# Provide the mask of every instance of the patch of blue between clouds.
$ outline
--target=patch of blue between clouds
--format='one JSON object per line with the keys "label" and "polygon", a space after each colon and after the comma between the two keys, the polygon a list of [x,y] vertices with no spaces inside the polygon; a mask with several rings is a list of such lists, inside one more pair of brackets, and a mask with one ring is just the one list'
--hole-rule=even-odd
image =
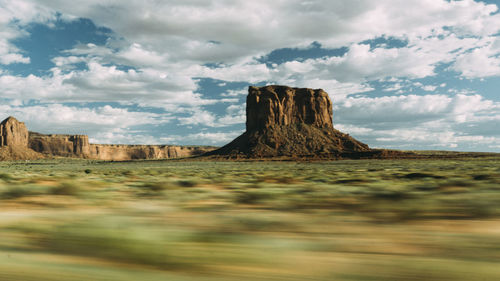
{"label": "patch of blue between clouds", "polygon": [[285,48],[274,50],[268,54],[262,57],[257,59],[258,62],[264,63],[269,67],[273,64],[280,64],[291,61],[303,61],[307,59],[312,59],[325,57],[338,56],[342,56],[348,51],[348,47],[344,47],[335,49],[329,49],[323,48],[321,44],[317,42],[313,42],[311,45],[306,48]]}
{"label": "patch of blue between clouds", "polygon": [[[42,24],[32,23],[24,29],[29,32],[29,36],[23,37],[12,42],[25,53],[25,55],[30,57],[30,64],[13,64],[6,67],[8,71],[15,75],[20,75],[25,76],[32,74],[39,76],[46,75],[54,65],[51,60],[55,57],[60,56],[64,56],[63,51],[71,48],[78,44],[83,44],[92,43],[98,45],[104,45],[113,32],[109,28],[97,27],[91,20],[82,18],[71,21],[66,21],[58,17],[52,27]],[[78,67],[85,67],[79,63]]]}
{"label": "patch of blue between clouds", "polygon": [[[197,78],[198,82],[198,88],[197,92],[202,94],[204,99],[208,99],[221,100],[227,98],[236,99],[238,100],[238,104],[242,102],[242,96],[231,97],[227,97],[221,96],[229,90],[234,90],[248,87],[248,83],[238,82],[227,82],[219,80],[207,78]],[[225,114],[226,110],[230,103],[224,102],[221,101],[213,104],[205,105],[204,108],[208,111],[215,113],[219,116],[223,116]]]}
{"label": "patch of blue between clouds", "polygon": [[399,39],[400,38],[381,36],[383,37],[378,37],[373,39],[367,40],[360,42],[360,44],[363,44],[370,45],[371,50],[378,48],[402,48],[408,46],[408,42],[407,40]]}

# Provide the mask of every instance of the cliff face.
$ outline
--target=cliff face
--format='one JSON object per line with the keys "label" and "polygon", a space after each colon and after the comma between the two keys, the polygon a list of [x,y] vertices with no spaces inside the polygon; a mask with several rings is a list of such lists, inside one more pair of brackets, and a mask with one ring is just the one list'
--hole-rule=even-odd
{"label": "cliff face", "polygon": [[33,132],[29,132],[29,147],[34,150],[38,152],[50,155],[68,157],[76,157],[87,158],[90,154],[90,147],[88,139],[88,136],[82,135],[45,135]]}
{"label": "cliff face", "polygon": [[188,157],[199,155],[214,149],[213,147],[195,146],[178,146],[156,145],[126,145],[90,144],[87,135],[46,135],[30,132],[29,139],[29,147],[34,150],[41,153],[55,156],[83,158],[90,159],[119,161],[145,159],[162,159]]}
{"label": "cliff face", "polygon": [[13,117],[9,117],[0,123],[0,146],[21,147],[27,147],[28,141],[28,131],[24,123],[19,121]]}
{"label": "cliff face", "polygon": [[332,103],[327,93],[320,89],[296,88],[275,85],[262,87],[249,87],[249,93],[247,97],[247,113],[246,132],[227,145],[215,151],[209,153],[206,155],[225,155],[242,156],[251,158],[285,156],[290,157],[331,156],[335,157],[350,153],[371,151],[369,147],[346,134],[334,129],[332,119]]}
{"label": "cliff face", "polygon": [[188,157],[200,155],[214,149],[213,147],[195,146],[178,146],[156,145],[117,145],[95,144],[90,144],[90,153],[88,158],[94,159],[105,160],[123,161],[124,160],[149,159],[164,159]]}
{"label": "cliff face", "polygon": [[43,157],[42,155],[28,148],[28,131],[24,123],[17,120],[13,117],[9,117],[0,123],[0,160],[15,160],[38,159]]}
{"label": "cliff face", "polygon": [[247,101],[246,113],[247,117],[246,126],[247,131],[261,131],[277,125],[305,124],[321,128],[333,129],[332,118],[332,103],[327,93],[320,89],[294,88],[283,86],[277,86],[255,87],[250,86]]}
{"label": "cliff face", "polygon": [[82,157],[88,157],[90,154],[90,146],[89,139],[87,135],[74,135],[70,136],[69,141],[73,143],[73,153]]}

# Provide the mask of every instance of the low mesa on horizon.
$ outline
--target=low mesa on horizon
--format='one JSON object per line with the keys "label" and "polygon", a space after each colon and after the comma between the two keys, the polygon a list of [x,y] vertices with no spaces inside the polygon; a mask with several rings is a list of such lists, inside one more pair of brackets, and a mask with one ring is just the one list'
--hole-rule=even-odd
{"label": "low mesa on horizon", "polygon": [[88,135],[73,135],[51,134],[47,135],[28,131],[24,122],[20,122],[14,117],[10,116],[0,123],[0,160],[18,160],[39,159],[49,157],[65,157],[104,160],[120,161],[133,160],[145,160],[179,158],[199,155],[216,148],[208,146],[188,146],[166,145],[133,145],[111,144],[95,144],[89,143]]}

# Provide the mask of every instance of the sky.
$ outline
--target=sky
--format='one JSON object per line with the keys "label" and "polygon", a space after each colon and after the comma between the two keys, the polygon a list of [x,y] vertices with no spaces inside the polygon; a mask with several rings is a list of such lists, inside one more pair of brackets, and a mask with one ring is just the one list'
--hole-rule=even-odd
{"label": "sky", "polygon": [[393,0],[126,0],[0,0],[0,120],[11,115],[26,123],[30,131],[46,133],[88,134],[92,143],[211,145],[223,145],[245,131],[245,103],[248,86],[273,84],[324,89],[333,101],[333,119],[334,127],[373,147],[412,150],[500,151],[500,1]]}

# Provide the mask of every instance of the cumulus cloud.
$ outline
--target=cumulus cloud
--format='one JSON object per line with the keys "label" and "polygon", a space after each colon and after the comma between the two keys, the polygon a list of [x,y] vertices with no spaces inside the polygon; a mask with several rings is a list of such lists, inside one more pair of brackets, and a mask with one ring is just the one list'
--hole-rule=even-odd
{"label": "cumulus cloud", "polygon": [[[46,105],[20,106],[0,105],[0,110],[3,114],[2,120],[10,115],[18,117],[21,121],[26,123],[29,130],[44,133],[88,134],[95,142],[107,142],[109,134],[123,133],[128,128],[145,125],[165,124],[171,121],[172,117],[166,114],[160,114],[145,112],[131,111],[127,109],[114,107],[108,105],[94,108],[86,108],[71,106],[60,104],[48,104]],[[129,136],[132,132],[128,131]]]}
{"label": "cumulus cloud", "polygon": [[490,38],[489,42],[482,47],[476,48],[471,51],[458,56],[451,69],[461,73],[464,76],[468,78],[480,78],[494,76],[500,76],[500,40],[497,38]]}
{"label": "cumulus cloud", "polygon": [[[88,69],[80,71],[73,70],[69,72],[63,72],[61,68],[54,68],[51,76],[42,77],[31,75],[24,77],[9,75],[0,75],[0,91],[4,98],[28,100],[40,100],[44,102],[108,102],[133,103],[148,106],[169,108],[180,105],[196,106],[218,102],[214,100],[203,99],[200,94],[195,93],[198,86],[194,80],[188,77],[163,72],[152,69],[143,69],[139,71],[133,69],[122,70],[115,66],[107,66],[92,61],[88,63]],[[56,63],[62,62],[62,58],[55,58]],[[70,57],[66,60],[81,61]]]}
{"label": "cumulus cloud", "polygon": [[18,1],[0,0],[0,65],[7,65],[15,63],[20,63],[25,64],[30,63],[30,58],[24,55],[21,50],[12,43],[13,40],[30,35],[22,28],[31,22],[49,24],[56,18],[56,14],[52,9],[48,8],[43,5],[39,5],[31,1],[20,0]]}
{"label": "cumulus cloud", "polygon": [[374,98],[360,97],[351,97],[336,105],[334,119],[337,128],[346,129],[356,136],[374,146],[386,147],[390,146],[399,148],[412,147],[449,147],[453,145],[464,147],[469,146],[484,149],[488,146],[491,150],[500,143],[500,133],[496,126],[500,120],[500,103],[485,99],[479,95],[470,95],[458,94],[452,97],[444,95],[427,95],[423,96],[407,95]]}
{"label": "cumulus cloud", "polygon": [[330,47],[343,46],[384,35],[401,37],[424,38],[445,26],[451,27],[462,35],[495,34],[499,29],[500,17],[492,14],[497,10],[496,6],[473,1],[418,0],[404,1],[393,0],[375,1],[368,0],[348,1],[330,1],[326,0],[310,1],[293,0],[289,1],[268,1],[264,0],[248,1],[170,1],[166,3],[150,0],[146,1],[136,0],[83,1],[77,4],[61,0],[47,1],[32,0],[65,14],[88,18],[100,25],[108,27],[132,42],[147,46],[160,53],[176,54],[179,59],[187,59],[195,61],[231,62],[269,52],[278,48],[298,46],[306,46],[315,41]]}
{"label": "cumulus cloud", "polygon": [[[450,89],[452,95],[405,95],[403,91],[414,86],[425,92],[435,91],[440,83],[413,84],[412,79],[434,76],[443,64],[467,79],[500,76],[500,41],[496,38],[500,28],[500,17],[497,6],[471,0],[456,1],[438,0],[399,0],[315,1],[219,0],[193,1],[175,0],[166,2],[151,0],[88,0],[84,1],[0,0],[0,64],[31,63],[29,55],[12,43],[18,38],[29,35],[26,28],[32,22],[53,25],[55,19],[88,18],[98,25],[110,28],[114,32],[105,45],[78,44],[51,59],[54,64],[50,74],[17,76],[0,69],[0,92],[9,105],[5,112],[28,114],[37,127],[44,128],[30,112],[40,110],[45,119],[58,110],[62,122],[52,121],[53,126],[64,126],[64,122],[78,128],[90,128],[96,139],[105,142],[114,138],[131,143],[129,132],[143,142],[157,142],[158,138],[129,128],[145,122],[168,122],[156,114],[116,108],[68,107],[65,102],[99,102],[138,106],[145,112],[152,107],[161,108],[171,113],[184,113],[178,120],[184,125],[224,128],[244,123],[244,105],[234,104],[247,90],[232,89],[219,94],[223,99],[206,98],[200,91],[199,78],[211,78],[225,82],[276,83],[300,87],[324,88],[332,97],[336,106],[334,119],[343,129],[368,137],[375,144],[405,143],[442,144],[448,140],[453,146],[471,141],[498,147],[498,137],[490,130],[498,120],[498,104],[475,94],[466,94]],[[324,48],[348,47],[346,54],[309,58],[293,58],[280,64],[266,64],[260,58],[279,48],[309,48],[314,41]],[[185,140],[219,143],[233,134],[221,131],[192,134]],[[377,98],[357,96],[374,90],[373,81],[387,82],[384,94],[404,94]],[[212,112],[203,106],[222,102],[229,103],[225,112]],[[370,39],[398,39],[402,45],[370,44]],[[99,131],[95,124],[100,117],[109,119],[103,128],[115,126],[117,130]],[[128,122],[126,116],[138,119]],[[76,115],[85,117],[78,121]]]}
{"label": "cumulus cloud", "polygon": [[225,132],[218,131],[214,132],[201,132],[193,134],[189,134],[185,136],[174,136],[167,138],[162,139],[168,143],[172,143],[177,144],[175,143],[188,144],[200,144],[200,143],[208,145],[215,145],[220,146],[225,144],[229,142],[244,132],[240,131],[235,131]]}
{"label": "cumulus cloud", "polygon": [[245,104],[240,105],[232,104],[227,107],[226,110],[225,115],[221,117],[211,112],[198,108],[192,109],[192,114],[188,117],[181,117],[177,118],[177,119],[181,125],[201,125],[209,127],[226,127],[231,126],[237,124],[242,124],[246,122],[246,117]]}

